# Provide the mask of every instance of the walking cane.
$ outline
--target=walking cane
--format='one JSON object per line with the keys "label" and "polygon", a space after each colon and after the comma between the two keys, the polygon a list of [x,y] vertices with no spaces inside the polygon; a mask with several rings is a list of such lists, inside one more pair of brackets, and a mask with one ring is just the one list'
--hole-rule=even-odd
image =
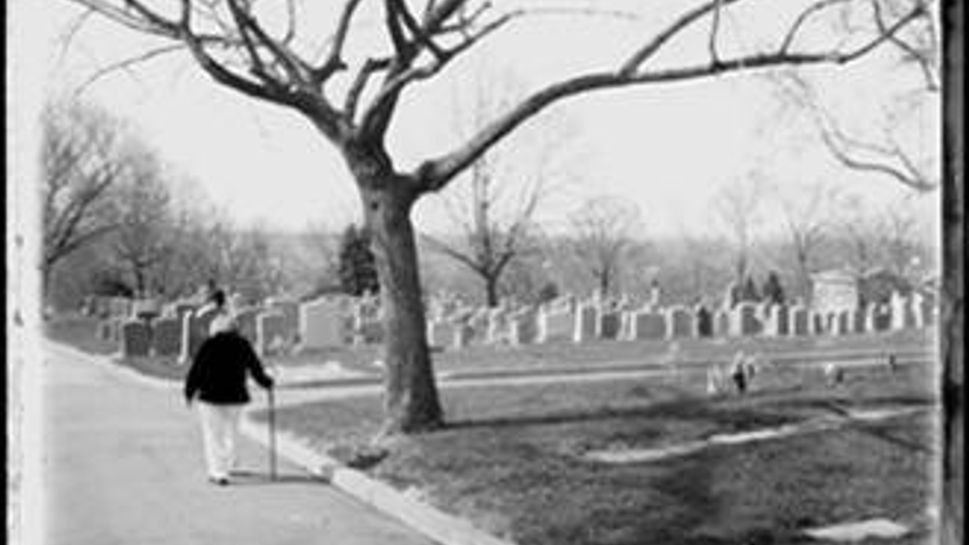
{"label": "walking cane", "polygon": [[270,387],[267,391],[269,410],[269,432],[270,454],[270,480],[275,481],[277,473],[276,452],[275,416],[275,408],[273,388]]}

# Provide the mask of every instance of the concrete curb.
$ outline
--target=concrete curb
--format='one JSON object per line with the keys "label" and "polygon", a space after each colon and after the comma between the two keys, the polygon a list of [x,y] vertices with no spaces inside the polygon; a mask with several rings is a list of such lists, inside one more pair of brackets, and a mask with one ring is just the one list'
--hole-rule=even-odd
{"label": "concrete curb", "polygon": [[[440,543],[447,545],[514,545],[514,543],[489,534],[475,527],[468,521],[442,512],[435,508],[368,476],[362,472],[343,466],[335,460],[314,450],[292,435],[277,431],[276,444],[279,455],[302,467],[311,474],[326,479],[332,486],[388,515],[393,517]],[[268,426],[251,420],[247,411],[240,430],[251,439],[269,448]]]}

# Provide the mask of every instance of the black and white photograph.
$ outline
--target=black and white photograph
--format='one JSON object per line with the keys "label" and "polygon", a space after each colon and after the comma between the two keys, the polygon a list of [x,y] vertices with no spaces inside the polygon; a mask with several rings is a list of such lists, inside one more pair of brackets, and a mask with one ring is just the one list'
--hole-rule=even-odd
{"label": "black and white photograph", "polygon": [[951,0],[9,0],[7,12],[6,326],[8,543],[21,545],[959,545],[964,540],[964,3]]}

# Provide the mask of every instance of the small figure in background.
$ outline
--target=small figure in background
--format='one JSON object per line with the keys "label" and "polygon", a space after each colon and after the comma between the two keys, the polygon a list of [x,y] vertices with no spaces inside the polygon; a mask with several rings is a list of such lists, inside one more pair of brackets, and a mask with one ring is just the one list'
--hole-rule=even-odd
{"label": "small figure in background", "polygon": [[898,369],[898,365],[895,353],[889,353],[887,356],[887,363],[889,370],[893,372]]}
{"label": "small figure in background", "polygon": [[830,388],[841,384],[844,382],[844,369],[840,366],[830,361],[824,368],[824,373],[827,384]]}
{"label": "small figure in background", "polygon": [[736,353],[731,365],[730,375],[739,394],[744,394],[747,390],[749,384],[755,373],[755,369],[752,357],[748,358],[742,350]]}

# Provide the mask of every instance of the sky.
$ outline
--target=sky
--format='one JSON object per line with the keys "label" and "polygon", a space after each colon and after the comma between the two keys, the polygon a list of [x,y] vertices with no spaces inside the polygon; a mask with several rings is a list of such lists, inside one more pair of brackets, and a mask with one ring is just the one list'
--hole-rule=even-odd
{"label": "sky", "polygon": [[[791,112],[764,78],[730,76],[701,81],[605,92],[568,101],[535,120],[533,132],[565,130],[570,182],[542,204],[535,218],[551,230],[565,228],[567,215],[585,200],[600,195],[620,196],[639,208],[648,235],[718,232],[710,205],[719,189],[759,172],[781,187],[824,181],[865,197],[874,207],[912,200],[911,192],[889,179],[844,171],[821,145],[816,132],[805,117]],[[269,227],[292,230],[320,224],[336,230],[360,216],[355,188],[338,154],[306,121],[290,111],[257,102],[214,84],[180,52],[109,74],[84,89],[82,96],[131,121],[167,162],[196,181],[207,195],[241,223],[258,221]],[[524,89],[583,68],[617,62],[645,30],[665,21],[631,21],[562,16],[514,28],[446,73],[446,78],[406,94],[389,142],[400,167],[414,166],[421,157],[445,151],[455,142],[454,125],[462,123],[452,104],[474,88],[469,79],[476,72],[486,73],[496,92],[506,92],[508,73]],[[59,40],[79,10],[67,0],[56,0],[43,8],[42,28],[48,49],[44,88],[48,95],[71,93],[100,68],[136,53],[144,44],[128,30],[90,18],[73,37],[66,52]],[[891,89],[890,80],[876,62],[858,68],[856,76],[843,70],[822,74],[838,109],[860,119],[877,114],[880,99]],[[419,229],[436,232],[450,228],[440,197],[423,198],[412,215]],[[736,19],[732,32],[724,31],[725,51],[770,30],[766,22],[747,34]],[[762,228],[768,231],[780,227],[777,207],[766,203]],[[928,124],[913,133],[923,146],[933,147],[934,126]],[[921,210],[934,210],[937,195],[915,199]],[[671,54],[672,63],[690,52],[689,38],[680,52]]]}

